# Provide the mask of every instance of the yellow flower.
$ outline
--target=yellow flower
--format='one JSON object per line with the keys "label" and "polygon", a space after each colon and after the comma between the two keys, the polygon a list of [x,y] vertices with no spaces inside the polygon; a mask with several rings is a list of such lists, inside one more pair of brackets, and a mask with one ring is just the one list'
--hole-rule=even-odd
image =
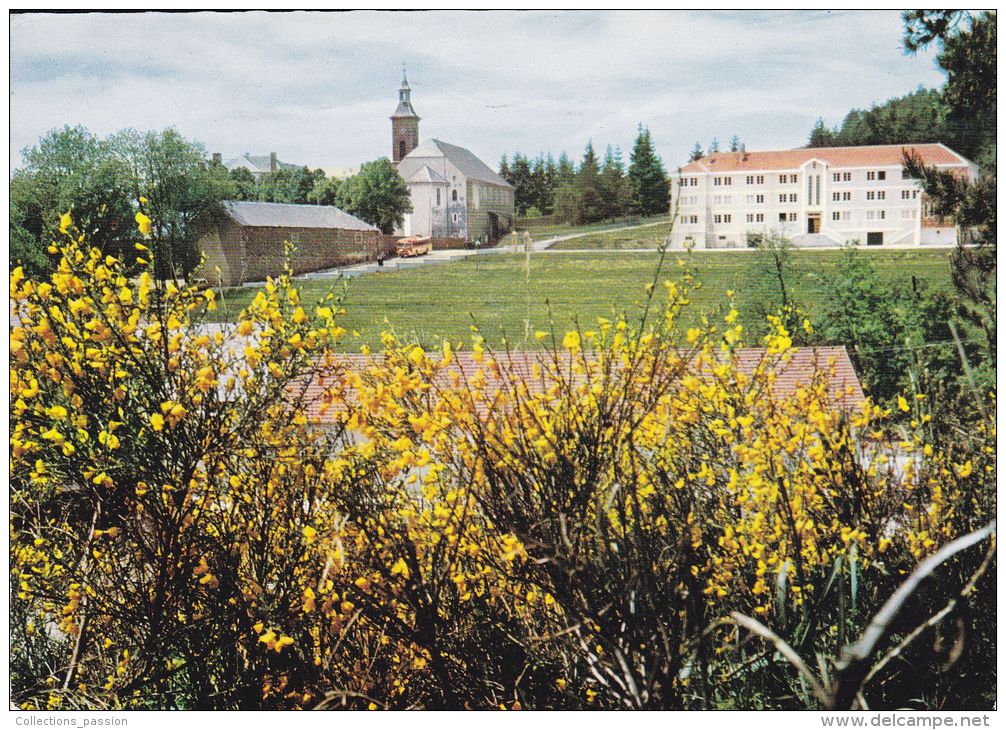
{"label": "yellow flower", "polygon": [[403,558],[399,558],[393,566],[390,572],[394,575],[402,575],[406,579],[408,579],[410,574],[408,567]]}
{"label": "yellow flower", "polygon": [[568,331],[563,338],[562,345],[567,349],[574,352],[578,350],[580,346],[580,337],[579,332],[575,331]]}
{"label": "yellow flower", "polygon": [[156,414],[151,415],[150,419],[152,427],[155,431],[159,432],[163,430],[165,421],[162,415],[158,413],[154,413]]}
{"label": "yellow flower", "polygon": [[141,233],[145,236],[150,236],[152,229],[152,224],[151,219],[142,212],[136,212],[135,219]]}
{"label": "yellow flower", "polygon": [[73,222],[70,213],[66,212],[67,213],[62,214],[60,220],[59,229],[61,233],[66,234]]}
{"label": "yellow flower", "polygon": [[956,466],[956,470],[960,478],[966,478],[972,474],[973,468],[972,462],[969,459],[965,464]]}
{"label": "yellow flower", "polygon": [[898,396],[897,403],[898,401],[898,408],[903,412],[908,412],[910,409],[907,400],[902,396]]}
{"label": "yellow flower", "polygon": [[316,529],[309,525],[303,528],[302,532],[308,544],[311,544],[315,542],[317,533]]}
{"label": "yellow flower", "polygon": [[535,333],[535,337],[538,341],[542,341],[544,338],[548,336],[548,332],[544,331],[536,331]]}

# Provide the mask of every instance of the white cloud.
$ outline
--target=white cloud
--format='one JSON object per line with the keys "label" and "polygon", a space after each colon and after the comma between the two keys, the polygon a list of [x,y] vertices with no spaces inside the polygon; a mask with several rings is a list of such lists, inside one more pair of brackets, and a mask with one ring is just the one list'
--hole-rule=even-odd
{"label": "white cloud", "polygon": [[465,12],[246,13],[26,14],[11,18],[11,166],[20,163],[19,151],[53,127],[81,123],[100,135],[126,127],[145,129],[172,127],[224,154],[277,151],[282,159],[319,166],[356,163],[388,153],[400,62],[407,61],[422,133],[467,146],[493,165],[503,152],[567,151],[577,159],[589,138],[601,152],[607,143],[621,145],[627,157],[638,121],[648,125],[669,168],[680,163],[694,142],[740,135],[750,146],[792,147],[804,142],[815,117],[835,125],[849,109],[943,82],[930,53],[908,58],[900,50],[901,23],[897,12]]}

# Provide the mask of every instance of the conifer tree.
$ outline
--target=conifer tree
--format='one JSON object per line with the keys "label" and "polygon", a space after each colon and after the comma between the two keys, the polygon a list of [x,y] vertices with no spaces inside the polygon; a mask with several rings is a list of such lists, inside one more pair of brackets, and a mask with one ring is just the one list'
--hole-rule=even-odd
{"label": "conifer tree", "polygon": [[696,161],[700,159],[705,156],[705,154],[699,142],[696,142],[690,154],[689,161]]}
{"label": "conifer tree", "polygon": [[500,159],[498,174],[509,183],[513,184],[513,177],[508,161],[506,153],[504,153]]}
{"label": "conifer tree", "polygon": [[576,188],[580,202],[581,218],[584,222],[592,222],[603,219],[605,213],[604,199],[600,179],[600,166],[592,142],[588,141],[582,162],[576,176]]}
{"label": "conifer tree", "polygon": [[630,159],[628,176],[632,186],[633,211],[642,215],[652,215],[666,213],[669,206],[669,185],[666,173],[662,162],[655,152],[650,131],[639,124],[638,133]]}

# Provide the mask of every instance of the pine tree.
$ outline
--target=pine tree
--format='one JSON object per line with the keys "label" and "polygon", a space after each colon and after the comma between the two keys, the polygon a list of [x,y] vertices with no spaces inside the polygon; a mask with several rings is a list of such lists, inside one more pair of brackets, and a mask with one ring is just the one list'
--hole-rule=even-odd
{"label": "pine tree", "polygon": [[699,142],[696,142],[690,154],[689,161],[696,161],[700,159],[705,156],[705,154]]}
{"label": "pine tree", "polygon": [[499,164],[499,175],[512,185],[513,183],[513,176],[509,166],[506,153],[504,153]]}
{"label": "pine tree", "polygon": [[715,136],[711,142],[709,148],[709,153],[711,154],[719,152],[719,144],[718,140]]}
{"label": "pine tree", "polygon": [[576,188],[580,202],[581,220],[588,223],[603,219],[605,214],[603,194],[600,181],[600,168],[592,142],[588,141],[582,162],[576,176]]}
{"label": "pine tree", "polygon": [[515,211],[518,216],[524,216],[530,206],[534,204],[534,195],[530,163],[521,153],[515,153],[512,158],[511,183],[514,187],[514,195]]}
{"label": "pine tree", "polygon": [[729,144],[729,150],[732,152],[740,152],[742,145],[742,143],[739,137],[736,134],[731,137]]}
{"label": "pine tree", "polygon": [[572,183],[576,173],[575,167],[564,150],[560,156],[558,164],[556,177],[557,185],[565,183]]}
{"label": "pine tree", "polygon": [[545,193],[545,165],[543,155],[540,153],[535,159],[531,171],[531,207],[537,211],[536,215],[544,215],[544,210],[540,205]]}
{"label": "pine tree", "polygon": [[655,152],[650,131],[640,126],[630,159],[628,176],[632,186],[633,202],[633,211],[642,215],[653,215],[666,213],[669,207],[669,185],[666,173],[662,162]]}
{"label": "pine tree", "polygon": [[545,159],[544,178],[541,194],[538,206],[544,215],[552,215],[554,208],[554,202],[558,176],[558,171],[554,160],[550,152]]}
{"label": "pine tree", "polygon": [[613,149],[608,144],[600,176],[600,183],[603,196],[605,218],[615,218],[625,215],[628,202],[627,183],[620,148]]}

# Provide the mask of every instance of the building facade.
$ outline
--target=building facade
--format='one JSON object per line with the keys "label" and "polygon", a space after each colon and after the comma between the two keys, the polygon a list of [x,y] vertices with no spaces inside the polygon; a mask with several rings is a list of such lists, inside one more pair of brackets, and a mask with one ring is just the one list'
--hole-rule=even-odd
{"label": "building facade", "polygon": [[229,286],[261,281],[281,275],[286,259],[286,243],[294,246],[290,262],[295,274],[355,264],[376,259],[383,242],[379,229],[332,206],[321,206],[238,201],[224,201],[222,212],[199,222],[198,246],[205,258],[201,275],[210,285]]}
{"label": "building facade", "polygon": [[975,179],[979,170],[973,163],[941,144],[920,144],[797,149],[780,151],[713,153],[686,165],[672,175],[671,209],[677,212],[671,246],[703,248],[746,247],[749,233],[778,234],[801,246],[836,246],[853,240],[865,245],[953,245],[958,241],[955,223],[931,215],[919,182],[907,176],[903,169],[904,150],[919,154],[925,164]]}
{"label": "building facade", "polygon": [[512,229],[514,220],[514,188],[468,149],[433,139],[420,143],[418,127],[419,118],[411,104],[409,85],[403,71],[398,107],[392,118],[392,157],[410,192],[412,212],[407,215],[399,234],[409,236],[428,236],[438,239],[452,239],[464,245],[493,243]]}
{"label": "building facade", "polygon": [[248,169],[256,180],[267,174],[281,170],[295,170],[302,169],[302,166],[286,163],[279,160],[276,152],[272,152],[267,155],[257,155],[249,153],[245,153],[237,157],[222,161],[222,156],[218,153],[214,153],[213,161],[224,166],[230,172],[242,168]]}

